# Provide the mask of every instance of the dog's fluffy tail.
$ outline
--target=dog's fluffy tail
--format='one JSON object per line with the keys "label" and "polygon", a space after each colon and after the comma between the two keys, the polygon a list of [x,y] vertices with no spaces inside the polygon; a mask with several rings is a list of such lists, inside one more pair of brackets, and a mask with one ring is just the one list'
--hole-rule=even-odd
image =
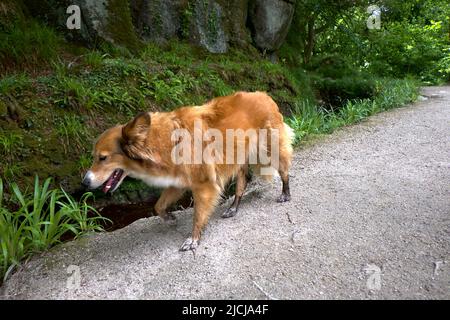
{"label": "dog's fluffy tail", "polygon": [[[295,137],[294,131],[288,124],[284,123],[282,130],[279,137],[279,156],[283,155],[291,157],[293,152],[293,144]],[[252,172],[260,177],[264,180],[268,182],[272,181],[274,175],[279,175],[278,170],[272,166],[265,166],[260,164],[251,165]]]}
{"label": "dog's fluffy tail", "polygon": [[295,139],[295,133],[294,131],[288,124],[284,123],[284,129],[286,137],[286,138],[284,141],[284,146],[292,155],[293,149],[293,143]]}

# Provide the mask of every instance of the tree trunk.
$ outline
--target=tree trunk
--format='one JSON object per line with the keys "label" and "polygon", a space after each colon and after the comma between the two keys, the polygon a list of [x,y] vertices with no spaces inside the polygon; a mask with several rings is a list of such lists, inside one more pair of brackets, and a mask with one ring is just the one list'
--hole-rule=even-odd
{"label": "tree trunk", "polygon": [[304,64],[308,64],[310,61],[312,57],[314,48],[315,40],[315,36],[316,34],[314,26],[315,22],[315,17],[311,17],[308,22],[307,25],[307,32],[308,32],[304,48]]}

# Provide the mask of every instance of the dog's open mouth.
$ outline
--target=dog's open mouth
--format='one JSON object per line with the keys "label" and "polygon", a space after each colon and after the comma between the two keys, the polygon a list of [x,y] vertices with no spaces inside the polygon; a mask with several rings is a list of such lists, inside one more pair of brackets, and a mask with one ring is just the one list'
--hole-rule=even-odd
{"label": "dog's open mouth", "polygon": [[116,169],[107,180],[103,185],[102,191],[105,193],[109,192],[110,191],[114,191],[118,185],[118,184],[121,180],[122,176],[124,172],[122,169]]}

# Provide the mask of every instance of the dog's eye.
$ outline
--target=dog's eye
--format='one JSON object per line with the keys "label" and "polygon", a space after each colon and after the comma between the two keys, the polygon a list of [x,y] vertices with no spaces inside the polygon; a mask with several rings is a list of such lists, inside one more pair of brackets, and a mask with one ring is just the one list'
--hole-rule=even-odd
{"label": "dog's eye", "polygon": [[99,159],[101,161],[103,161],[107,159],[107,156],[100,156]]}

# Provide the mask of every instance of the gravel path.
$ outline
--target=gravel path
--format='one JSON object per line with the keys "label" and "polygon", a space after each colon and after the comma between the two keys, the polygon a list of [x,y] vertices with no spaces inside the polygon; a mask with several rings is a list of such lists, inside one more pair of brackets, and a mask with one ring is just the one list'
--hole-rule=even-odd
{"label": "gravel path", "polygon": [[387,299],[423,299],[450,298],[450,87],[428,87],[423,93],[428,99],[407,107],[379,114],[360,124],[345,128],[297,150],[291,174],[292,202],[279,204],[274,201],[281,188],[280,184],[260,186],[245,196],[239,214],[231,219],[220,219],[221,206],[211,219],[196,254],[179,252],[178,248],[191,229],[191,210],[176,213],[178,226],[168,226],[153,218],[139,220],[125,228],[111,233],[99,234],[59,246],[30,260],[3,285],[0,295],[3,299],[127,298],[158,299],[196,298],[217,299],[333,299]]}

